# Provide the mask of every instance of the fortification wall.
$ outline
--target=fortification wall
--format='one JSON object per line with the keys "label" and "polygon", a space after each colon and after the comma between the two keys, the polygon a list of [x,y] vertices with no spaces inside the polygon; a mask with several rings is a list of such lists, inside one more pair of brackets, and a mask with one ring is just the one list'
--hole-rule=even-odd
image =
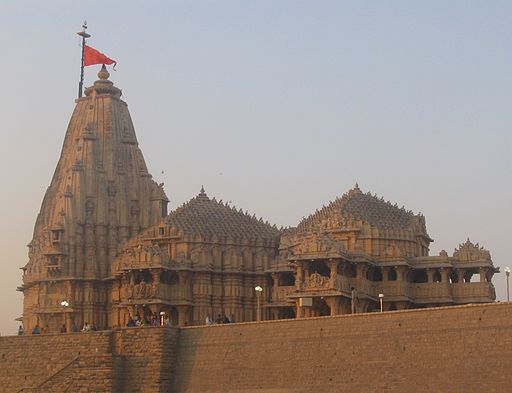
{"label": "fortification wall", "polygon": [[167,392],[185,393],[210,392],[268,393],[393,392],[401,393],[420,392],[472,393],[491,392],[511,392],[509,374],[512,367],[512,303],[493,304],[334,317],[174,329],[170,328],[132,328],[101,332],[0,338],[0,392],[142,392],[146,393]]}
{"label": "fortification wall", "polygon": [[496,304],[406,311],[302,320],[294,320],[182,329],[179,341],[174,392],[258,392],[262,393],[393,392],[405,393],[418,392],[450,392],[457,393],[512,392],[509,374],[512,369],[512,304]]}
{"label": "fortification wall", "polygon": [[83,392],[168,392],[171,386],[172,372],[175,356],[176,339],[178,330],[171,328],[132,328],[98,332],[6,337],[0,337],[0,391],[7,393],[21,393],[36,392],[40,393]]}

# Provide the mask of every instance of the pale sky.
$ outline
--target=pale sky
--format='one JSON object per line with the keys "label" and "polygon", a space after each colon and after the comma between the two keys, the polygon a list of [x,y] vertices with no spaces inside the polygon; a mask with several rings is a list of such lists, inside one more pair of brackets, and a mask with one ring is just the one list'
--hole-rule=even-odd
{"label": "pale sky", "polygon": [[[80,57],[77,32],[86,18],[92,37],[88,43],[118,61],[117,72],[111,72],[111,80],[123,90],[148,167],[158,182],[163,181],[173,209],[198,193],[203,184],[208,194],[233,203],[279,226],[291,226],[358,183],[361,188],[426,216],[427,229],[432,238],[431,256],[446,248],[449,254],[468,237],[491,251],[495,266],[512,265],[509,237],[512,233],[512,131],[512,3],[508,1],[223,1],[35,1],[1,0],[0,4],[1,138],[0,251],[2,270],[0,281],[0,334],[14,334],[22,308],[22,295],[14,290],[21,282],[21,268],[27,261],[27,244],[31,239],[35,218],[56,165],[77,92]],[[504,273],[494,276],[499,300],[505,297]],[[94,82],[98,66],[86,69],[86,86]]]}

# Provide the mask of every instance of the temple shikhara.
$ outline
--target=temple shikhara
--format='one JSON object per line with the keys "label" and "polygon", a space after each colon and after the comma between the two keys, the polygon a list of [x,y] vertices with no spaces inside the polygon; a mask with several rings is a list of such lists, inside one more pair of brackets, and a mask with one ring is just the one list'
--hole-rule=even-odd
{"label": "temple shikhara", "polygon": [[18,289],[24,293],[23,324],[27,332],[37,325],[56,333],[64,323],[69,332],[73,324],[80,326],[87,322],[101,328],[125,326],[131,317],[165,316],[172,325],[203,325],[207,316],[224,315],[236,322],[335,315],[376,311],[387,310],[492,302],[496,297],[491,277],[500,270],[493,265],[489,251],[468,240],[457,246],[451,255],[444,251],[435,256],[429,256],[430,237],[423,217],[361,190],[358,185],[301,221],[296,227],[281,229],[210,195],[203,189],[185,204],[168,214],[168,200],[162,184],[157,184],[148,172],[126,104],[121,98],[121,92],[109,79],[109,74],[104,65],[98,74],[99,79],[78,99],[66,133],[60,158],[36,220],[33,238],[29,245],[29,261],[23,268],[23,283]]}

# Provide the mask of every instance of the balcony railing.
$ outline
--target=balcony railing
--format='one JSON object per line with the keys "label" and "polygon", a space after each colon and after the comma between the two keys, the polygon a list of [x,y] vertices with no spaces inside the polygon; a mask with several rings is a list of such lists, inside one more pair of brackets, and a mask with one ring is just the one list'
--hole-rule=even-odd
{"label": "balcony railing", "polygon": [[[311,291],[320,292],[330,292],[335,291],[346,294],[350,294],[352,288],[356,289],[359,296],[365,295],[376,298],[382,293],[388,299],[393,297],[408,298],[413,301],[424,302],[436,299],[452,299],[456,301],[479,299],[492,301],[495,297],[495,293],[493,285],[487,282],[461,283],[449,283],[445,282],[427,283],[410,283],[406,281],[383,281],[375,282],[358,278],[347,277],[338,275],[334,280],[328,277],[316,275],[311,276],[302,283],[298,283],[297,288],[301,291],[307,292]],[[272,299],[281,299],[291,293],[285,293],[283,289],[283,292],[276,292]]]}
{"label": "balcony railing", "polygon": [[471,282],[467,283],[461,283],[451,284],[452,290],[452,295],[454,299],[458,300],[466,298],[472,299],[479,298],[495,298],[494,288],[491,283],[485,282]]}

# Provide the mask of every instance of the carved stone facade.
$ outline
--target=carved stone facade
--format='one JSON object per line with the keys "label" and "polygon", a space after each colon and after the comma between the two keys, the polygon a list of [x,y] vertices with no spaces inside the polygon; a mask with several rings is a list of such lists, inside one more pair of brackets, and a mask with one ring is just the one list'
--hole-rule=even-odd
{"label": "carved stone facade", "polygon": [[221,314],[237,322],[264,319],[276,319],[372,311],[379,308],[379,295],[383,294],[383,306],[386,310],[493,301],[495,296],[491,278],[499,270],[493,266],[489,252],[469,241],[459,246],[451,257],[444,251],[438,256],[428,256],[431,239],[426,230],[425,218],[355,188],[304,220],[295,228],[281,230],[225,203],[208,197],[204,190],[167,216],[168,201],[162,185],[153,181],[144,162],[126,104],[120,99],[121,91],[108,80],[109,73],[102,67],[98,79],[78,101],[66,134],[60,159],[36,221],[33,239],[29,245],[29,261],[23,268],[23,283],[19,288],[24,294],[23,322],[27,330],[38,324],[49,331],[57,331],[61,325],[91,323],[101,328],[126,325],[130,317],[165,316],[174,325],[203,325],[208,314],[214,320]]}
{"label": "carved stone facade", "polygon": [[127,245],[123,253],[114,261],[112,283],[112,309],[111,320],[114,325],[124,326],[130,316],[147,317],[164,314],[170,318],[171,325],[204,324],[207,315],[214,319],[223,314],[233,321],[250,321],[256,319],[258,294],[253,289],[259,285],[265,288],[265,296],[269,297],[268,272],[272,267],[277,254],[280,233],[278,229],[224,203],[211,198],[202,190],[195,198],[173,212],[158,225],[146,231]]}
{"label": "carved stone facade", "polygon": [[382,296],[384,310],[428,307],[456,304],[490,302],[496,298],[491,276],[500,270],[493,266],[489,251],[468,241],[457,248],[450,258],[444,249],[439,256],[428,256],[429,244],[433,241],[427,233],[424,217],[413,213],[360,190],[357,184],[355,188],[301,222],[297,228],[285,232],[280,240],[279,266],[293,266],[294,285],[279,286],[280,276],[290,276],[289,269],[277,268],[274,273],[273,296],[268,305],[271,309],[276,300],[282,309],[287,301],[293,307],[296,316],[320,316],[372,311],[380,309],[380,300]]}

